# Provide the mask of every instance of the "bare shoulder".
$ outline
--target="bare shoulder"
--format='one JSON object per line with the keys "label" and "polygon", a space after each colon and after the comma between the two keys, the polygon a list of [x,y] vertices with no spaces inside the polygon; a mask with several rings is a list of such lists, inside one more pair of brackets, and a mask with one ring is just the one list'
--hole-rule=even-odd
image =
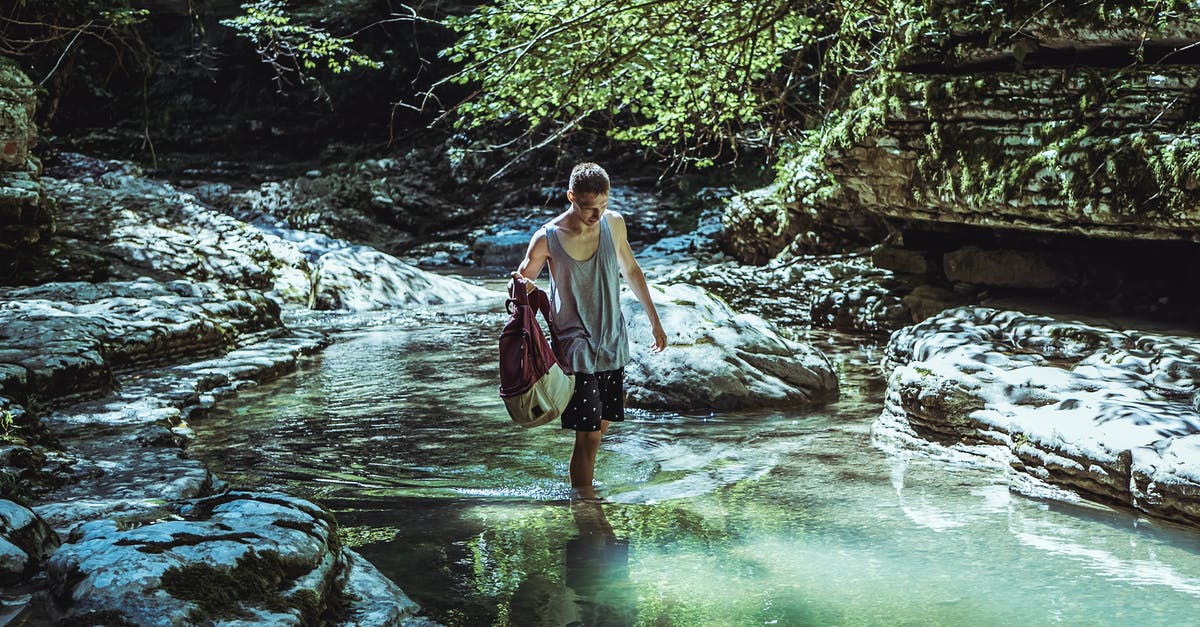
{"label": "bare shoulder", "polygon": [[605,212],[605,217],[613,234],[621,238],[626,237],[627,229],[623,216],[617,211],[610,210]]}
{"label": "bare shoulder", "polygon": [[547,239],[547,232],[545,227],[541,227],[532,234],[528,247],[528,256],[548,256],[549,250]]}

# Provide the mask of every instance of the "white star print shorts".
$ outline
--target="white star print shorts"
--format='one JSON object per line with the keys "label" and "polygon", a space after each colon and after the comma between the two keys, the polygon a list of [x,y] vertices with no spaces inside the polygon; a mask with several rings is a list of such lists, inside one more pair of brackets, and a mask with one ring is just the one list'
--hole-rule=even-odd
{"label": "white star print shorts", "polygon": [[576,373],[575,391],[561,418],[562,428],[578,431],[600,431],[602,420],[615,421],[624,421],[624,411],[623,368],[614,370],[592,373]]}

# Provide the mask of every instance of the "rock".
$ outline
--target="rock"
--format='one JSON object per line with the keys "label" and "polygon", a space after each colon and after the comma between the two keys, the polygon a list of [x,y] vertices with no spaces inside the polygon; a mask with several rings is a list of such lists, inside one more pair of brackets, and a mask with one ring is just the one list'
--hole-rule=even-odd
{"label": "rock", "polygon": [[653,272],[655,268],[668,268],[680,264],[697,263],[704,264],[719,263],[728,259],[721,250],[721,243],[724,236],[723,217],[723,208],[714,206],[702,211],[695,230],[679,235],[674,235],[662,238],[644,249],[637,255],[640,265],[648,272]]}
{"label": "rock", "polygon": [[724,242],[731,254],[744,263],[762,265],[786,248],[807,226],[781,203],[778,190],[774,185],[736,196],[727,203],[722,219]]}
{"label": "rock", "polygon": [[15,260],[35,244],[47,238],[54,230],[53,205],[47,200],[39,179],[41,172],[40,162],[32,155],[31,150],[37,136],[34,118],[36,103],[36,88],[15,62],[0,56],[0,269],[9,270]]}
{"label": "rock", "polygon": [[457,242],[435,242],[414,247],[405,258],[421,268],[434,268],[465,267],[475,265],[474,254],[470,246]]}
{"label": "rock", "polygon": [[338,309],[367,310],[388,307],[466,303],[501,298],[495,292],[458,280],[429,273],[389,255],[367,247],[354,247],[327,253],[318,260],[316,266],[314,291],[316,295],[315,307],[319,309]]}
{"label": "rock", "polygon": [[390,254],[402,254],[426,233],[450,227],[463,227],[483,210],[448,174],[451,169],[445,150],[435,152],[414,149],[409,154],[387,159],[370,159],[355,163],[334,164],[325,169],[288,180],[265,183],[257,189],[231,196],[231,209],[268,215],[283,221],[291,228],[322,233],[335,238],[368,245]]}
{"label": "rock", "polygon": [[652,354],[648,347],[652,340],[648,319],[636,299],[629,291],[622,295],[622,311],[630,330],[631,362],[626,368],[627,396],[631,405],[655,409],[733,409],[822,403],[836,399],[838,394],[837,379],[827,358],[813,347],[782,338],[772,324],[752,314],[738,314],[699,287],[678,284],[665,286],[651,285],[651,294],[662,323],[669,336],[669,347],[662,353]]}
{"label": "rock", "polygon": [[900,299],[902,305],[907,308],[912,322],[920,322],[944,310],[968,304],[969,298],[951,290],[930,285],[918,285],[909,293]]}
{"label": "rock", "polygon": [[945,277],[951,281],[988,286],[1044,289],[1067,288],[1075,287],[1079,281],[1079,273],[1072,256],[1050,252],[1011,250],[988,250],[970,246],[945,253],[943,260]]}
{"label": "rock", "polygon": [[925,275],[934,273],[940,270],[929,253],[922,251],[909,250],[893,246],[881,245],[873,248],[871,254],[872,263],[876,267],[902,274]]}
{"label": "rock", "polygon": [[400,625],[404,627],[435,627],[436,623],[417,615],[421,608],[392,582],[382,575],[374,565],[352,551],[344,550],[348,564],[341,587],[343,594],[354,600],[345,617],[339,617],[338,624],[344,627],[373,627],[383,625]]}
{"label": "rock", "polygon": [[[813,142],[780,168],[784,195],[811,199],[816,220],[833,228],[841,218],[865,216],[897,226],[952,225],[1037,234],[1079,234],[1098,239],[1197,242],[1200,224],[1200,171],[1194,158],[1200,145],[1191,110],[1200,102],[1200,73],[1194,63],[1162,63],[1184,42],[1196,42],[1198,28],[1188,20],[1147,21],[1137,12],[1112,12],[1094,6],[968,16],[965,2],[930,5],[925,32],[915,36],[931,45],[909,47],[908,57],[889,70],[884,96],[875,91],[885,81],[869,81],[824,133],[838,133],[838,125],[857,125],[844,142]],[[862,125],[864,107],[879,106],[880,123]],[[988,36],[1000,31],[1022,33],[1021,44]],[[932,43],[943,32],[956,34]]]}
{"label": "rock", "polygon": [[477,266],[515,269],[523,260],[533,234],[554,216],[539,218],[526,218],[504,223],[488,228],[485,233],[476,237],[472,245],[474,260]]}
{"label": "rock", "polygon": [[[62,213],[58,242],[44,253],[51,258],[74,259],[80,249],[96,251],[105,261],[107,276],[134,278],[147,274],[168,278],[185,278],[195,281],[218,281],[227,285],[271,292],[279,301],[307,306],[311,301],[311,266],[306,257],[289,242],[207,207],[191,194],[185,193],[166,183],[144,178],[135,166],[119,162],[96,162],[80,155],[62,155],[68,162],[49,172],[64,174],[81,171],[84,175],[72,178],[44,177],[47,192],[56,198]],[[95,268],[75,274],[86,276]],[[88,265],[86,257],[76,263]]]}
{"label": "rock", "polygon": [[0,336],[6,340],[0,354],[0,394],[21,398],[30,394],[57,401],[104,392],[113,385],[114,371],[219,354],[232,349],[256,334],[282,332],[278,306],[258,292],[180,281],[164,284],[146,280],[108,283],[54,283],[28,288],[0,288]]}
{"label": "rock", "polygon": [[182,448],[193,435],[188,422],[218,399],[233,396],[240,389],[294,371],[303,356],[315,352],[328,342],[321,334],[298,334],[257,342],[213,359],[186,363],[121,379],[120,390],[108,397],[75,405],[51,413],[44,422],[61,444],[73,453],[69,481],[40,495],[35,510],[56,528],[65,530],[82,521],[109,518],[124,524],[139,524],[164,517],[164,503],[208,495],[224,485],[199,461],[187,458]]}
{"label": "rock", "polygon": [[885,335],[914,321],[913,315],[905,301],[905,294],[914,289],[911,280],[895,278],[891,272],[873,267],[863,255],[845,254],[785,259],[778,259],[762,267],[741,266],[730,263],[707,265],[685,265],[681,263],[659,275],[657,281],[662,283],[683,282],[702,286],[718,294],[737,310],[756,314],[783,326],[785,331],[814,325],[850,332]]}
{"label": "rock", "polygon": [[925,448],[930,441],[1002,461],[1015,469],[1018,482],[1038,481],[1072,490],[1085,497],[1194,526],[1200,519],[1200,455],[1195,454],[1200,415],[1191,401],[1200,385],[1200,339],[1124,331],[988,308],[957,308],[893,334],[885,353],[884,368],[890,375],[884,412],[874,426],[876,440]]}
{"label": "rock", "polygon": [[59,546],[59,537],[43,519],[31,510],[10,500],[0,499],[0,586],[13,586],[25,581],[40,568],[49,554]]}
{"label": "rock", "polygon": [[[78,525],[50,560],[47,569],[53,599],[65,609],[67,620],[103,615],[126,624],[151,626],[196,624],[211,621],[249,621],[265,625],[317,624],[329,619],[339,605],[354,557],[341,547],[333,517],[313,503],[279,494],[233,492],[182,504],[175,518],[124,530],[112,521],[102,520]],[[411,616],[416,607],[401,594],[391,601],[394,611],[366,610],[362,616],[399,618]],[[375,597],[374,602],[382,606],[385,600]]]}

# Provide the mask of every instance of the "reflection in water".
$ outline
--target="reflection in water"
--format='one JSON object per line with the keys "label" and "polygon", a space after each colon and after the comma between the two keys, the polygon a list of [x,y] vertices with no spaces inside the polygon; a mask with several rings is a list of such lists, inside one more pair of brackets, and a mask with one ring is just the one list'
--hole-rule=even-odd
{"label": "reflection in water", "polygon": [[690,416],[632,411],[601,450],[597,471],[603,500],[573,498],[565,477],[571,436],[551,427],[525,430],[512,428],[495,392],[495,334],[504,317],[445,316],[358,330],[327,350],[315,367],[245,394],[193,424],[198,436],[188,453],[211,463],[219,475],[237,485],[280,489],[320,501],[335,511],[348,542],[423,606],[428,616],[446,625],[872,625],[1193,624],[1200,605],[1200,536],[1118,512],[1050,503],[1012,495],[1003,470],[881,451],[871,444],[870,426],[880,410],[883,392],[873,355],[851,339],[811,334],[838,367],[844,398],[828,407],[791,411]]}
{"label": "reflection in water", "polygon": [[631,626],[636,616],[636,595],[629,578],[629,541],[617,537],[607,519],[599,500],[592,498],[580,498],[572,504],[573,516],[579,535],[567,541],[565,556],[566,564],[566,584],[578,594],[581,620],[585,625]]}
{"label": "reflection in water", "polygon": [[523,627],[574,625],[604,627],[624,627],[636,624],[637,608],[637,594],[629,576],[629,544],[627,539],[618,538],[605,514],[602,503],[589,488],[591,495],[572,499],[569,505],[578,534],[566,540],[564,551],[565,566],[563,584],[555,584],[542,573],[531,573],[515,590],[509,604],[509,620],[512,625]]}

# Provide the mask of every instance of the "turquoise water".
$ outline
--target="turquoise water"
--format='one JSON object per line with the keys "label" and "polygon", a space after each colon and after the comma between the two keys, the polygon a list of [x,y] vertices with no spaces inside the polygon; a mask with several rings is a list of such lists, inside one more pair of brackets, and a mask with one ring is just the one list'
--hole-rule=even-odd
{"label": "turquoise water", "polygon": [[837,362],[844,399],[821,408],[705,415],[635,412],[606,438],[596,472],[602,502],[573,501],[565,482],[570,435],[550,426],[525,431],[510,425],[496,394],[495,353],[501,314],[437,313],[362,319],[368,326],[340,334],[339,341],[295,375],[241,394],[193,425],[199,435],[189,451],[237,486],[281,489],[319,501],[335,511],[348,542],[402,587],[434,619],[450,625],[976,625],[1182,625],[1200,621],[1200,535],[1104,508],[1033,500],[1010,493],[999,470],[886,453],[872,446],[869,427],[883,405],[877,365],[879,349],[853,337],[822,333],[806,335]]}

